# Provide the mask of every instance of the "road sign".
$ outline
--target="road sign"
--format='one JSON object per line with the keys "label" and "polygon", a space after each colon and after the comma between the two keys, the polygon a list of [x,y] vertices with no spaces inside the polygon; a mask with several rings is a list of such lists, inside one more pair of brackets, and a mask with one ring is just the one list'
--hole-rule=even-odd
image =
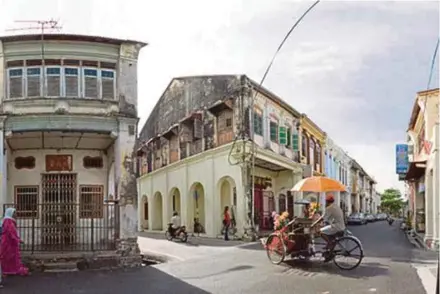
{"label": "road sign", "polygon": [[399,174],[406,174],[408,170],[409,163],[408,154],[408,145],[406,144],[397,144],[396,147],[396,173]]}

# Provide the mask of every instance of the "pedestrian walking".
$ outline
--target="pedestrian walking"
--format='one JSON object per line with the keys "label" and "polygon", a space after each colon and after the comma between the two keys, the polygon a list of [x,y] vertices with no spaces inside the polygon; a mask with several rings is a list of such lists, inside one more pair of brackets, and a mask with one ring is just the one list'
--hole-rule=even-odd
{"label": "pedestrian walking", "polygon": [[227,206],[225,206],[223,216],[224,235],[224,239],[225,241],[229,241],[229,229],[231,222],[231,218],[229,212],[229,207]]}
{"label": "pedestrian walking", "polygon": [[5,216],[2,222],[2,231],[0,245],[0,254],[1,266],[3,275],[18,275],[25,276],[29,274],[28,268],[23,265],[21,261],[20,246],[23,242],[20,238],[17,230],[15,216],[16,211],[15,208],[7,208],[5,214]]}

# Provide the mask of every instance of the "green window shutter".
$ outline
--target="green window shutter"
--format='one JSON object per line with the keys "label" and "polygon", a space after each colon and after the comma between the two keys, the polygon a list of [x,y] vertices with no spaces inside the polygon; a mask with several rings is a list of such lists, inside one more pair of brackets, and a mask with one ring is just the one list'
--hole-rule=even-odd
{"label": "green window shutter", "polygon": [[299,138],[298,134],[293,134],[292,137],[292,141],[293,151],[299,151]]}
{"label": "green window shutter", "polygon": [[286,146],[289,147],[293,146],[291,145],[292,141],[291,138],[292,140],[291,129],[289,128],[287,128],[286,136],[287,138],[287,142]]}
{"label": "green window shutter", "polygon": [[254,133],[258,135],[262,135],[262,116],[256,113],[254,113],[254,125],[253,130],[254,128]]}
{"label": "green window shutter", "polygon": [[279,144],[283,145],[287,145],[287,131],[286,127],[279,127]]}
{"label": "green window shutter", "polygon": [[274,142],[278,142],[278,125],[274,122],[270,122],[270,140]]}

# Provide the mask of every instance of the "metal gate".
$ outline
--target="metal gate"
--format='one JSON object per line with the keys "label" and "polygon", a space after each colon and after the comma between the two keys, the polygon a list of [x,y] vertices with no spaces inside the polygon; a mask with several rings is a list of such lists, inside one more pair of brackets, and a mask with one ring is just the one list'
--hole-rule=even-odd
{"label": "metal gate", "polygon": [[76,174],[65,174],[42,174],[42,181],[42,244],[47,250],[49,246],[52,249],[63,249],[76,243],[76,225],[77,215],[76,194],[77,178]]}

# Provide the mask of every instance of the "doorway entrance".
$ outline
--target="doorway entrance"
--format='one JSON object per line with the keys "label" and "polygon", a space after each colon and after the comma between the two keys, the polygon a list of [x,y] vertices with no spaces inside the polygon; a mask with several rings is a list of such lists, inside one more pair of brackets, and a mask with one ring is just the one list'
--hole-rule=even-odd
{"label": "doorway entrance", "polygon": [[62,174],[42,174],[42,244],[45,249],[49,248],[53,250],[54,248],[61,249],[66,246],[76,244],[76,229],[77,209],[76,198],[77,175],[72,173],[64,173]]}

